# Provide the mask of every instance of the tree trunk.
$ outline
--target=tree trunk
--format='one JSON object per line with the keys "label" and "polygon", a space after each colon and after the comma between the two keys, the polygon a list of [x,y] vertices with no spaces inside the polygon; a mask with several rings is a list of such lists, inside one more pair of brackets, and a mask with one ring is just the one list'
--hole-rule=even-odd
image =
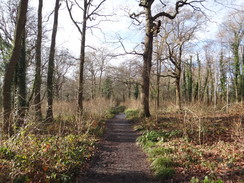
{"label": "tree trunk", "polygon": [[157,79],[156,83],[157,87],[157,92],[156,103],[157,111],[159,109],[160,105],[160,80],[161,68],[161,64],[160,60],[157,60]]}
{"label": "tree trunk", "polygon": [[242,58],[242,68],[241,83],[241,100],[243,103],[244,99],[244,47],[243,45]]}
{"label": "tree trunk", "polygon": [[239,53],[239,43],[233,43],[232,48],[234,56],[234,78],[235,98],[237,103],[239,100],[239,95],[240,87],[239,83],[240,84],[239,80],[240,76],[240,68]]}
{"label": "tree trunk", "polygon": [[149,6],[145,8],[146,22],[146,29],[145,44],[144,42],[145,47],[143,55],[143,60],[142,77],[143,81],[142,86],[142,99],[143,111],[143,115],[146,117],[150,117],[149,102],[149,98],[150,80],[150,75],[152,63],[153,42],[153,21],[151,13],[151,6],[147,5]]}
{"label": "tree trunk", "polygon": [[18,63],[17,76],[18,97],[18,120],[16,126],[19,127],[23,126],[24,122],[25,114],[27,107],[27,101],[26,80],[26,36],[25,29],[24,27],[22,35],[22,39],[21,50],[20,59]]}
{"label": "tree trunk", "polygon": [[86,35],[87,17],[86,18],[87,13],[87,9],[88,3],[87,5],[87,0],[84,0],[84,8],[83,17],[82,34],[81,41],[80,58],[80,63],[79,78],[78,95],[78,114],[81,115],[82,115],[83,111],[83,94],[84,76],[84,71],[85,53],[85,49]]}
{"label": "tree trunk", "polygon": [[11,109],[12,111],[11,104],[11,87],[14,75],[14,72],[16,68],[16,66],[20,57],[21,44],[22,34],[25,26],[28,3],[28,0],[21,0],[19,6],[19,11],[16,28],[15,31],[15,36],[14,41],[15,39],[13,50],[8,64],[6,70],[4,78],[3,89],[3,133],[10,135],[13,133],[11,121]]}
{"label": "tree trunk", "polygon": [[41,74],[41,53],[42,35],[42,16],[43,0],[39,0],[38,15],[38,31],[36,45],[36,59],[35,57],[36,63],[35,76],[34,87],[34,91],[35,99],[34,97],[35,113],[35,117],[37,121],[40,121],[42,119],[41,102],[41,81],[42,83]]}
{"label": "tree trunk", "polygon": [[198,103],[200,101],[201,97],[201,87],[202,83],[201,82],[201,62],[199,56],[199,54],[197,54],[197,58],[198,68],[198,80],[197,78],[198,82],[197,80],[198,83],[197,94],[198,92],[197,97]]}
{"label": "tree trunk", "polygon": [[181,90],[180,81],[180,77],[177,77],[175,83],[176,81],[176,105],[180,111],[182,109],[181,98]]}
{"label": "tree trunk", "polygon": [[58,23],[58,16],[59,6],[60,8],[59,1],[61,0],[56,0],[54,17],[54,21],[52,34],[51,45],[50,49],[48,66],[47,83],[47,98],[48,106],[46,116],[46,120],[48,121],[52,121],[53,119],[53,82],[54,64],[55,46],[56,42],[56,38]]}
{"label": "tree trunk", "polygon": [[190,56],[190,61],[187,71],[187,83],[188,87],[187,85],[188,93],[188,101],[191,102],[192,102],[192,97],[193,85],[192,87],[193,83],[193,81],[192,74],[193,76],[192,71],[192,56]]}

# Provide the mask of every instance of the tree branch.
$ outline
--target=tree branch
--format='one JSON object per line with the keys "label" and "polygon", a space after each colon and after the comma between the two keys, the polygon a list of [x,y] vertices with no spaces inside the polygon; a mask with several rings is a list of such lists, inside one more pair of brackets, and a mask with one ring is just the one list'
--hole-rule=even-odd
{"label": "tree branch", "polygon": [[70,5],[72,6],[69,6],[68,1],[69,0],[64,1],[66,2],[66,6],[68,10],[70,17],[72,21],[75,25],[82,36],[83,33],[81,29],[78,24],[80,24],[76,22],[73,16],[71,11],[72,11],[73,4]]}

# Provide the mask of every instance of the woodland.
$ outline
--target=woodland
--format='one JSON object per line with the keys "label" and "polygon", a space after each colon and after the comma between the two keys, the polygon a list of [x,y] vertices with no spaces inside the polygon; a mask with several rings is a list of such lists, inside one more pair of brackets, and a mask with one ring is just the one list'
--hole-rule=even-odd
{"label": "woodland", "polygon": [[[124,37],[119,35],[111,49],[101,44],[95,47],[87,44],[96,30],[104,33],[103,22],[112,23],[112,18],[117,12],[108,12],[111,0],[54,0],[50,12],[44,9],[46,1],[40,0],[0,0],[0,110],[1,114],[0,137],[0,183],[11,182],[75,182],[80,173],[89,170],[90,160],[94,157],[106,131],[107,120],[123,113],[139,135],[135,143],[147,157],[153,176],[160,182],[223,183],[221,182],[240,183],[244,181],[244,36],[244,4],[236,1],[200,0],[134,0],[137,7],[120,8],[124,16],[131,25],[122,29],[133,29],[141,37],[135,46],[128,46]],[[77,36],[79,52],[58,46],[57,36],[61,31],[59,24],[64,20],[58,16],[64,10]],[[214,22],[209,15],[213,12],[215,6],[225,10],[225,14],[219,20],[216,32],[206,39],[203,35],[209,25]]]}

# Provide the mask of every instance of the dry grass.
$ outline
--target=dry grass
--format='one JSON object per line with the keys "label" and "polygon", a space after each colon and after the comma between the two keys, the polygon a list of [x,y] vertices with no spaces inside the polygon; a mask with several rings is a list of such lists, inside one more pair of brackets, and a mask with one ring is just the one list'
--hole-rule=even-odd
{"label": "dry grass", "polygon": [[139,100],[136,100],[132,99],[134,100],[129,100],[124,102],[124,103],[121,104],[127,107],[127,108],[136,109],[141,109],[142,108],[141,104],[141,100],[137,99]]}

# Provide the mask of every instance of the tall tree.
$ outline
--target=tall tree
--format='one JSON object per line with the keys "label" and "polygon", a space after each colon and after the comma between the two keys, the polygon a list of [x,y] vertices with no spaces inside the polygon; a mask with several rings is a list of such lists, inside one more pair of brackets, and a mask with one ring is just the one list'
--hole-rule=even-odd
{"label": "tall tree", "polygon": [[47,81],[47,101],[48,103],[46,116],[46,120],[49,121],[53,120],[53,82],[54,64],[55,49],[56,41],[56,37],[58,25],[58,16],[60,4],[59,5],[60,0],[56,0],[54,14],[54,19],[52,35],[51,41],[51,45],[50,49],[48,66]]}
{"label": "tall tree", "polygon": [[142,100],[143,110],[144,116],[148,117],[150,116],[149,101],[150,78],[152,64],[153,42],[154,35],[155,35],[159,32],[161,23],[160,19],[156,24],[155,21],[156,21],[161,17],[166,17],[170,19],[174,19],[179,13],[179,11],[183,6],[190,5],[193,9],[198,10],[200,9],[196,7],[195,8],[194,3],[202,2],[205,0],[196,0],[192,1],[186,0],[177,0],[174,7],[174,11],[172,14],[172,7],[168,9],[168,4],[161,1],[158,2],[164,11],[161,11],[153,15],[153,12],[152,5],[157,1],[153,0],[141,0],[139,6],[143,7],[145,11],[139,12],[141,13],[135,14],[135,13],[131,15],[131,18],[136,19],[141,15],[145,15],[146,27],[145,32],[144,49],[143,58],[142,79],[143,80],[142,87]]}
{"label": "tall tree", "polygon": [[12,53],[8,64],[6,70],[4,78],[3,89],[3,132],[6,134],[12,135],[13,131],[12,132],[11,121],[11,111],[12,109],[10,100],[11,101],[12,100],[11,95],[11,87],[14,75],[14,72],[16,68],[18,61],[20,57],[21,43],[24,27],[25,27],[27,10],[28,6],[28,0],[21,0],[19,6],[19,12],[17,20],[16,28],[15,29],[14,44]]}
{"label": "tall tree", "polygon": [[26,79],[26,69],[27,65],[26,60],[26,34],[25,29],[24,27],[22,35],[21,52],[19,60],[16,74],[17,78],[18,96],[18,120],[16,125],[17,127],[21,127],[22,126],[24,122],[25,114],[27,107],[27,98]]}
{"label": "tall tree", "polygon": [[42,119],[41,102],[41,81],[42,83],[41,74],[41,59],[42,41],[42,16],[43,0],[39,0],[38,13],[38,25],[37,36],[36,47],[35,68],[35,72],[34,91],[34,97],[35,113],[35,117],[38,121]]}
{"label": "tall tree", "polygon": [[[83,97],[84,93],[83,89],[84,81],[84,72],[85,54],[86,38],[87,24],[89,20],[95,20],[95,17],[99,16],[103,16],[98,13],[100,8],[104,2],[107,0],[102,0],[96,5],[93,4],[93,0],[85,0],[83,1],[83,5],[79,4],[76,0],[74,2],[69,0],[66,0],[66,5],[71,19],[74,24],[78,30],[81,36],[80,58],[79,78],[78,95],[78,114],[82,116],[83,110]],[[75,20],[75,18],[73,17],[72,10],[75,3],[79,9],[83,12],[82,20],[80,21]]]}
{"label": "tall tree", "polygon": [[241,84],[241,93],[242,101],[244,101],[244,45],[242,48],[242,69]]}

